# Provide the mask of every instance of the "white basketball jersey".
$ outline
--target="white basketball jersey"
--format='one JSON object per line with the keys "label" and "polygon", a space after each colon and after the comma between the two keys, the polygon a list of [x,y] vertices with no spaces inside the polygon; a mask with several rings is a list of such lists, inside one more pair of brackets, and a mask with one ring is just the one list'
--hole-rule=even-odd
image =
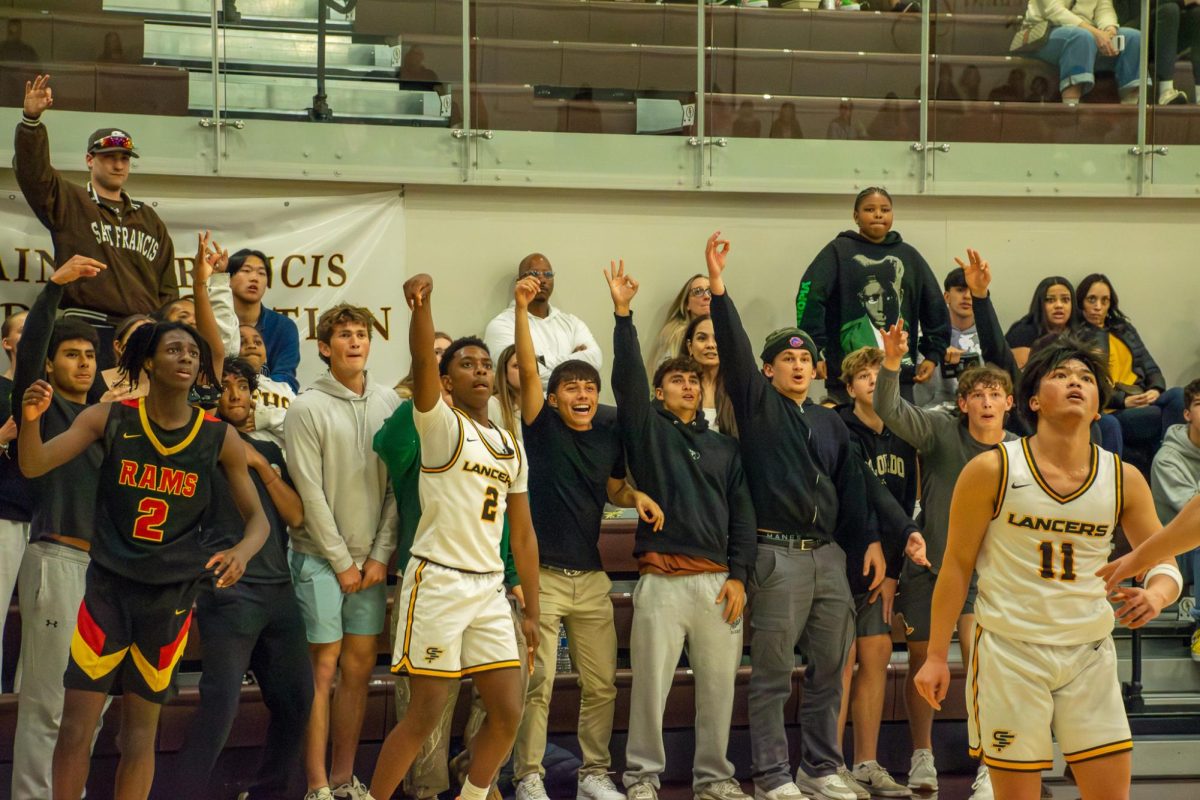
{"label": "white basketball jersey", "polygon": [[412,547],[412,555],[446,567],[476,573],[502,572],[504,568],[499,552],[508,494],[526,492],[527,471],[523,447],[511,434],[502,429],[478,424],[461,411],[441,402],[428,412],[414,411],[414,421],[420,438],[422,466],[419,485],[422,512]]}
{"label": "white basketball jersey", "polygon": [[1065,497],[1056,493],[1039,473],[1026,437],[997,446],[1003,462],[995,512],[977,557],[978,593],[975,610],[978,623],[986,630],[1023,641],[1046,644],[1076,645],[1098,640],[1110,635],[1115,619],[1101,579],[1094,574],[1108,561],[1113,531],[1119,521],[1123,504],[1121,463],[1118,457],[1093,445],[1088,476],[1078,488]]}

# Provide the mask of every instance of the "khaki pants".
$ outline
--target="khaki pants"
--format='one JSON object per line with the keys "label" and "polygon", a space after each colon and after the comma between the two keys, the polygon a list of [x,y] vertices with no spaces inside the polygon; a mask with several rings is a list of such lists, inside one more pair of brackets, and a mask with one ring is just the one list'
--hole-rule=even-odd
{"label": "khaki pants", "polygon": [[556,671],[560,621],[565,623],[570,654],[579,674],[581,700],[578,718],[578,739],[583,759],[580,775],[607,772],[611,763],[609,751],[616,697],[615,678],[617,645],[610,594],[613,584],[603,571],[586,571],[571,577],[558,570],[542,567],[540,571],[540,641],[528,690],[525,710],[514,747],[514,775],[517,780],[534,773],[545,775],[541,762],[546,749],[548,711]]}
{"label": "khaki pants", "polygon": [[[459,693],[457,681],[449,692],[435,731],[425,742],[404,779],[402,786],[403,797],[419,800],[436,797],[451,787],[448,764],[452,722]],[[471,708],[464,734],[464,746],[468,747],[487,717],[478,691],[473,691]],[[510,600],[519,656],[521,661],[520,673],[523,678],[528,675],[527,650],[521,626],[521,612],[515,600]],[[404,719],[410,702],[410,685],[407,675],[401,674],[396,676],[394,687],[397,719]],[[390,629],[391,644],[394,650],[398,627],[394,623]],[[400,597],[402,583],[398,582],[395,589],[396,599]]]}

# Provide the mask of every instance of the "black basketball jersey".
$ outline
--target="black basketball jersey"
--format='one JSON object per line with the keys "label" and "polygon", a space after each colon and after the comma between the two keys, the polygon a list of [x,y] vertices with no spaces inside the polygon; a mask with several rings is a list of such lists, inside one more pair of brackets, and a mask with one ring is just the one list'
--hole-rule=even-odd
{"label": "black basketball jersey", "polygon": [[96,533],[91,552],[92,558],[103,567],[140,583],[165,584],[193,580],[200,576],[211,553],[202,546],[198,530],[212,496],[213,477],[226,433],[226,424],[194,408],[194,418],[184,427],[168,431],[154,424],[146,414],[144,397],[112,404],[105,430],[105,457],[100,470]]}

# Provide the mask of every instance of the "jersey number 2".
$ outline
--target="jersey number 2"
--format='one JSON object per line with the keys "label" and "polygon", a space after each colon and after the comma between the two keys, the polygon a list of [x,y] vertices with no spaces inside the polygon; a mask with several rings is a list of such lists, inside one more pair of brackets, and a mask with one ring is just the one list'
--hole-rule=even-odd
{"label": "jersey number 2", "polygon": [[[1054,543],[1043,540],[1039,545],[1041,556],[1041,562],[1040,577],[1050,580],[1055,579],[1056,575],[1053,564],[1054,556]],[[1074,563],[1073,544],[1065,541],[1061,544],[1062,564],[1062,573],[1056,576],[1062,581],[1074,581],[1076,577],[1074,570]]]}
{"label": "jersey number 2", "polygon": [[139,503],[138,508],[139,516],[136,520],[132,534],[134,538],[159,543],[163,541],[164,534],[161,527],[168,517],[169,506],[167,502],[158,498],[144,497]]}
{"label": "jersey number 2", "polygon": [[487,487],[485,490],[485,498],[482,509],[481,520],[489,522],[495,522],[497,516],[499,495],[498,489],[494,487]]}

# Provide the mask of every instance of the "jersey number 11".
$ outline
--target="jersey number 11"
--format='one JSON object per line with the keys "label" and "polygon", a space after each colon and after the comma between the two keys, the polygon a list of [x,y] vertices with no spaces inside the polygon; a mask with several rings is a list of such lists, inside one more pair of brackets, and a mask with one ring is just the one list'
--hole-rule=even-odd
{"label": "jersey number 11", "polygon": [[1039,546],[1041,557],[1041,563],[1040,576],[1045,579],[1052,580],[1056,578],[1065,581],[1075,581],[1073,544],[1069,542],[1064,542],[1060,545],[1062,558],[1062,573],[1056,576],[1054,568],[1054,542],[1042,541]]}

